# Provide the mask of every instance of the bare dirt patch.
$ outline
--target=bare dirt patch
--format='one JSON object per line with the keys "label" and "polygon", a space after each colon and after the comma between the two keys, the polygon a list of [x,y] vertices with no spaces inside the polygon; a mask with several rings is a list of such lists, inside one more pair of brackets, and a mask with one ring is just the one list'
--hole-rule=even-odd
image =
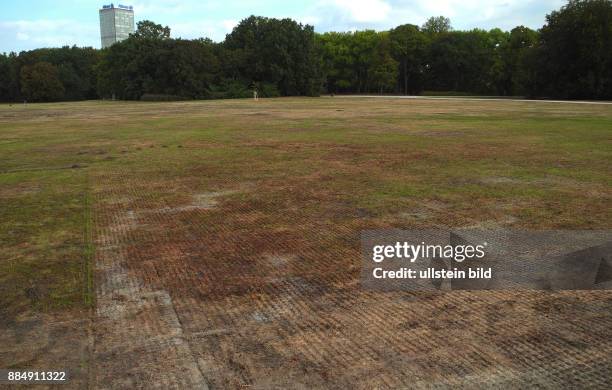
{"label": "bare dirt patch", "polygon": [[125,247],[131,229],[137,228],[134,211],[130,210],[118,216],[125,221],[99,232],[96,242],[97,249],[96,264],[96,307],[93,331],[94,342],[93,349],[94,365],[92,369],[94,380],[97,387],[108,388],[121,388],[140,387],[166,389],[172,387],[207,389],[207,384],[185,338],[182,325],[176,313],[171,296],[166,291],[147,287],[126,268]]}
{"label": "bare dirt patch", "polygon": [[76,311],[57,314],[24,314],[10,321],[6,319],[0,319],[0,367],[7,369],[69,370],[70,384],[68,388],[78,389],[87,387],[89,382],[89,367],[91,363],[90,349],[91,335],[91,319],[89,313]]}
{"label": "bare dirt patch", "polygon": [[[572,380],[575,385],[606,382],[609,365],[601,359],[612,351],[612,341],[607,332],[612,320],[599,311],[612,305],[605,292],[558,294],[528,292],[379,293],[363,291],[355,281],[359,271],[359,251],[353,244],[363,217],[348,213],[326,214],[334,223],[325,223],[317,213],[302,213],[295,203],[308,207],[310,196],[317,197],[319,208],[334,198],[320,198],[325,192],[308,191],[306,187],[279,198],[275,182],[258,184],[258,191],[211,209],[204,207],[180,214],[151,209],[139,215],[147,225],[155,221],[172,230],[149,230],[148,244],[134,246],[129,235],[121,238],[130,249],[120,257],[114,252],[111,263],[125,263],[105,277],[118,282],[109,291],[120,291],[123,298],[102,294],[98,322],[109,325],[100,329],[100,345],[114,346],[120,355],[100,351],[98,357],[105,372],[118,372],[108,355],[126,364],[152,348],[162,359],[145,358],[146,366],[138,362],[132,376],[143,382],[150,380],[142,373],[149,364],[169,371],[168,378],[174,378],[174,370],[165,363],[167,358],[187,367],[197,367],[202,379],[212,388],[376,388],[480,386],[485,387],[553,387]],[[424,213],[452,212],[452,206],[433,200],[420,204]],[[129,330],[130,324],[138,324],[150,346]],[[167,339],[185,342],[166,352]],[[589,367],[588,378],[576,375],[584,365]],[[105,183],[121,192],[120,180]],[[197,383],[201,378],[195,373],[188,383]],[[585,321],[600,325],[585,327]],[[110,260],[99,259],[101,267]],[[118,340],[106,340],[113,333]]]}

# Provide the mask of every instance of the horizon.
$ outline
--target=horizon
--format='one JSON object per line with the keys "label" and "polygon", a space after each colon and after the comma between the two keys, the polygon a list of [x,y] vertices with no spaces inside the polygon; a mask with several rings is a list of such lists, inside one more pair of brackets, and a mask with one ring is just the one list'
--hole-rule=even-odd
{"label": "horizon", "polygon": [[[459,30],[502,28],[506,32],[520,24],[537,30],[544,24],[546,15],[567,3],[567,0],[546,0],[542,1],[526,0],[443,0],[432,3],[422,0],[330,0],[282,2],[278,0],[263,0],[257,3],[241,0],[212,1],[204,4],[194,0],[140,0],[121,2],[134,7],[135,21],[150,20],[171,28],[173,38],[195,39],[200,38],[209,38],[216,42],[222,41],[240,21],[252,15],[276,18],[290,18],[304,24],[313,25],[317,33],[333,31],[351,31],[368,29],[383,31],[404,24],[422,25],[429,17],[442,15],[450,18],[453,28]],[[69,0],[60,6],[49,0],[32,0],[6,5],[0,23],[0,53],[18,52],[37,48],[71,46],[100,48],[99,11],[102,7],[115,1]]]}

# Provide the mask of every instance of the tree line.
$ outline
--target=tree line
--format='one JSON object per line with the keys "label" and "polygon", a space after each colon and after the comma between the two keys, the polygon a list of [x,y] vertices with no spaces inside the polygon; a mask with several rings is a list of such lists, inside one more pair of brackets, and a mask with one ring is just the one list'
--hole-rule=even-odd
{"label": "tree line", "polygon": [[372,31],[314,33],[314,27],[290,20],[252,16],[240,22],[223,42],[215,43],[208,39],[171,39],[169,28],[147,21],[140,22],[136,32],[128,39],[103,50],[73,47],[34,50],[0,55],[0,101],[50,101],[113,98],[131,100],[163,100],[249,97],[255,87],[262,97],[287,96],[316,96],[322,93],[383,93],[416,94],[426,91],[452,93],[580,99],[612,99],[612,0],[570,0],[564,7],[547,15],[545,25],[537,31],[520,25],[508,32],[500,29],[460,31],[453,30],[449,18],[432,17],[422,26],[407,24],[382,32]]}

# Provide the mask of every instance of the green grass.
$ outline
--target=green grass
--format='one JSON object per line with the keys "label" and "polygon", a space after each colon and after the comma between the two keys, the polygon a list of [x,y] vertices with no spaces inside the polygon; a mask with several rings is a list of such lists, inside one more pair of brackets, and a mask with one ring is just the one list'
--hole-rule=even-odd
{"label": "green grass", "polygon": [[83,196],[88,191],[85,180],[86,173],[75,170],[39,170],[14,173],[7,173],[0,175],[0,184],[3,190],[0,211],[0,242],[2,242],[2,253],[0,257],[0,307],[12,314],[31,308],[44,311],[72,307],[87,303],[83,298],[83,241],[82,232],[85,225],[83,216],[87,207],[83,200]]}

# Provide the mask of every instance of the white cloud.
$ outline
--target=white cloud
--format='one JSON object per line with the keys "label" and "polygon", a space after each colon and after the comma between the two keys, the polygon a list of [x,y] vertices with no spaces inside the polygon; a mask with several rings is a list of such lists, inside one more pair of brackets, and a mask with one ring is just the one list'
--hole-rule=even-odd
{"label": "white cloud", "polygon": [[172,0],[137,0],[130,3],[138,13],[143,15],[162,14],[172,14],[183,13],[189,9],[191,5],[188,1]]}
{"label": "white cloud", "polygon": [[421,0],[320,0],[298,19],[302,20],[313,21],[317,31],[346,31],[355,26],[359,29],[369,28],[380,29],[386,29],[408,23],[420,25],[426,21],[428,17],[442,15],[450,18],[454,27],[461,29],[468,29],[477,27],[488,28],[499,27],[503,29],[510,29],[518,25],[526,25],[533,28],[540,28],[544,22],[545,15],[565,4],[567,0]]}
{"label": "white cloud", "polygon": [[363,26],[368,26],[371,28],[377,28],[386,21],[390,19],[392,10],[389,0],[319,0],[305,11],[303,15],[295,17],[301,22],[313,25],[319,31],[327,31],[331,30],[342,31],[347,31],[361,28]]}
{"label": "white cloud", "polygon": [[456,27],[461,28],[486,27],[490,28],[496,26],[507,29],[523,24],[536,28],[543,26],[545,15],[551,11],[559,8],[566,3],[566,0],[490,0],[486,1],[478,0],[441,0],[433,2],[420,2],[422,11],[428,16],[439,15],[450,17]]}
{"label": "white cloud", "polygon": [[89,24],[78,21],[65,19],[61,20],[54,20],[42,19],[40,20],[30,20],[0,21],[0,47],[5,47],[9,50],[16,50],[31,49],[41,47],[55,47],[67,45],[94,46],[99,46],[99,31],[98,26],[92,26]]}
{"label": "white cloud", "polygon": [[228,34],[230,32],[238,25],[238,21],[234,20],[224,20],[223,19],[222,24]]}
{"label": "white cloud", "polygon": [[17,32],[16,37],[17,40],[22,41],[28,41],[30,38],[31,37],[27,34],[22,32]]}
{"label": "white cloud", "polygon": [[219,21],[213,20],[200,20],[202,21],[191,22],[175,23],[170,25],[172,37],[178,38],[179,37],[187,39],[192,39],[204,37],[209,38],[215,41],[222,41],[225,37],[226,34],[230,33],[237,23],[235,20],[223,20]]}
{"label": "white cloud", "polygon": [[334,0],[332,6],[349,16],[351,20],[358,22],[378,22],[383,21],[388,18],[392,7],[385,0]]}
{"label": "white cloud", "polygon": [[126,0],[127,4],[133,5],[138,19],[150,19],[155,21],[161,16],[168,16],[192,19],[194,15],[201,15],[205,17],[212,11],[221,9],[229,3],[235,2],[235,0],[217,1],[183,0],[133,0],[135,1]]}
{"label": "white cloud", "polygon": [[[456,29],[487,28],[499,27],[508,30],[518,25],[524,25],[534,28],[543,26],[545,15],[565,4],[567,0],[314,0],[302,3],[292,3],[285,0],[214,0],[207,1],[195,0],[125,0],[135,7],[137,20],[149,19],[161,24],[170,26],[174,37],[192,38],[207,37],[220,42],[240,20],[252,14],[271,17],[289,17],[306,24],[314,25],[317,31],[349,31],[359,29],[387,29],[406,23],[421,25],[428,17],[442,15],[450,17],[453,25]],[[22,50],[45,46],[77,45],[99,47],[99,30],[96,5],[93,10],[81,11],[83,19],[72,15],[70,19],[52,20],[44,17],[27,20],[0,20],[0,50]],[[65,0],[74,2],[74,8],[82,5],[82,0]]]}

